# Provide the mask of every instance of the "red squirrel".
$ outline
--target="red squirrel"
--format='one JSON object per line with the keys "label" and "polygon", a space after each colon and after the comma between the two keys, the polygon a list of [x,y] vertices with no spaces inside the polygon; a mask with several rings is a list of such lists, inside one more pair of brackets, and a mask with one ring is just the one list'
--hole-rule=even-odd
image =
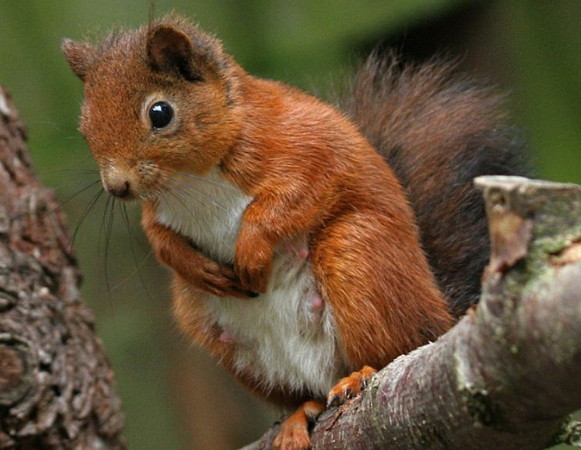
{"label": "red squirrel", "polygon": [[371,58],[359,73],[343,112],[295,88],[250,75],[223,51],[221,41],[174,14],[135,30],[112,33],[99,45],[64,40],[63,50],[74,73],[85,83],[80,128],[99,166],[104,189],[118,198],[142,203],[142,225],[158,259],[173,271],[173,300],[175,315],[181,328],[249,389],[275,404],[297,409],[282,424],[274,446],[283,449],[309,448],[308,424],[330,403],[339,403],[360,391],[375,371],[399,356],[436,339],[453,325],[455,317],[478,299],[480,274],[489,255],[483,206],[470,181],[475,175],[515,173],[518,147],[498,107],[501,99],[466,79],[453,81],[451,68],[433,63],[402,68],[394,59]]}

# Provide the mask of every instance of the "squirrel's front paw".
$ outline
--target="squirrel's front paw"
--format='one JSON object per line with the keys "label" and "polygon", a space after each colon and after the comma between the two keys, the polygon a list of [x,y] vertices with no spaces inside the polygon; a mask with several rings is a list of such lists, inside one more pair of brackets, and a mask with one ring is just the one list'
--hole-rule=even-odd
{"label": "squirrel's front paw", "polygon": [[233,270],[229,267],[223,266],[211,261],[209,261],[201,266],[194,283],[198,287],[216,296],[225,297],[251,298],[257,296],[256,292],[245,288]]}
{"label": "squirrel's front paw", "polygon": [[234,270],[241,283],[247,290],[261,293],[266,291],[268,282],[272,271],[272,262],[274,254],[274,248],[266,240],[255,238],[253,239],[239,239],[237,243],[236,249]]}

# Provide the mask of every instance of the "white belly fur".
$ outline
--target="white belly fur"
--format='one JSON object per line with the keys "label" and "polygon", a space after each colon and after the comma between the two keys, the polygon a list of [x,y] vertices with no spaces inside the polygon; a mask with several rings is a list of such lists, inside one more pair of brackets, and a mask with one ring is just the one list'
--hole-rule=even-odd
{"label": "white belly fur", "polygon": [[[309,260],[305,260],[292,251],[292,245],[284,245],[277,249],[267,292],[254,299],[221,298],[208,294],[208,306],[215,316],[216,322],[237,345],[235,366],[241,371],[253,373],[257,379],[263,380],[267,389],[283,385],[286,389],[309,392],[316,396],[325,396],[340,376],[333,318],[328,304],[318,305],[316,301],[317,294],[314,279]],[[232,262],[234,258],[234,248],[242,214],[252,199],[214,172],[199,180],[184,176],[178,186],[188,186],[159,197],[158,216],[159,222],[192,239],[195,244],[214,260],[224,262]]]}

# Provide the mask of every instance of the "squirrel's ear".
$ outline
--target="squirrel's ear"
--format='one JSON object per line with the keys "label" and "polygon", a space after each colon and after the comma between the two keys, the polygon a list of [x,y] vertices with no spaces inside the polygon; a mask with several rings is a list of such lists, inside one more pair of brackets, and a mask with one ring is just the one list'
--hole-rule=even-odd
{"label": "squirrel's ear", "polygon": [[184,78],[189,81],[201,81],[203,78],[202,74],[203,68],[198,54],[194,49],[190,37],[181,31],[169,25],[160,25],[150,30],[147,37],[147,44],[146,48],[148,61],[152,69],[157,71],[170,73]]}
{"label": "squirrel's ear", "polygon": [[83,81],[84,81],[86,75],[90,69],[95,58],[95,49],[90,44],[75,42],[69,39],[64,39],[61,45],[61,49],[65,55],[68,63],[73,72]]}

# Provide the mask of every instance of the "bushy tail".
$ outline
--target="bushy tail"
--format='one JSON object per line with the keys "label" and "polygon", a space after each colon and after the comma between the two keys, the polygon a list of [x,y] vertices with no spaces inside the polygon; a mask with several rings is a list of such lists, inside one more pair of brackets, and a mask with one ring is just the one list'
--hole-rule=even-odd
{"label": "bushy tail", "polygon": [[373,145],[386,159],[406,188],[420,228],[422,243],[440,287],[449,300],[453,313],[460,314],[479,299],[481,275],[489,257],[489,240],[483,201],[473,185],[473,178],[481,175],[526,174],[521,156],[523,146],[518,132],[507,124],[507,119],[501,108],[504,98],[467,77],[458,76],[454,65],[435,62],[406,66],[399,63],[396,57],[382,58],[373,55],[361,68],[345,97],[342,109],[359,127]]}

